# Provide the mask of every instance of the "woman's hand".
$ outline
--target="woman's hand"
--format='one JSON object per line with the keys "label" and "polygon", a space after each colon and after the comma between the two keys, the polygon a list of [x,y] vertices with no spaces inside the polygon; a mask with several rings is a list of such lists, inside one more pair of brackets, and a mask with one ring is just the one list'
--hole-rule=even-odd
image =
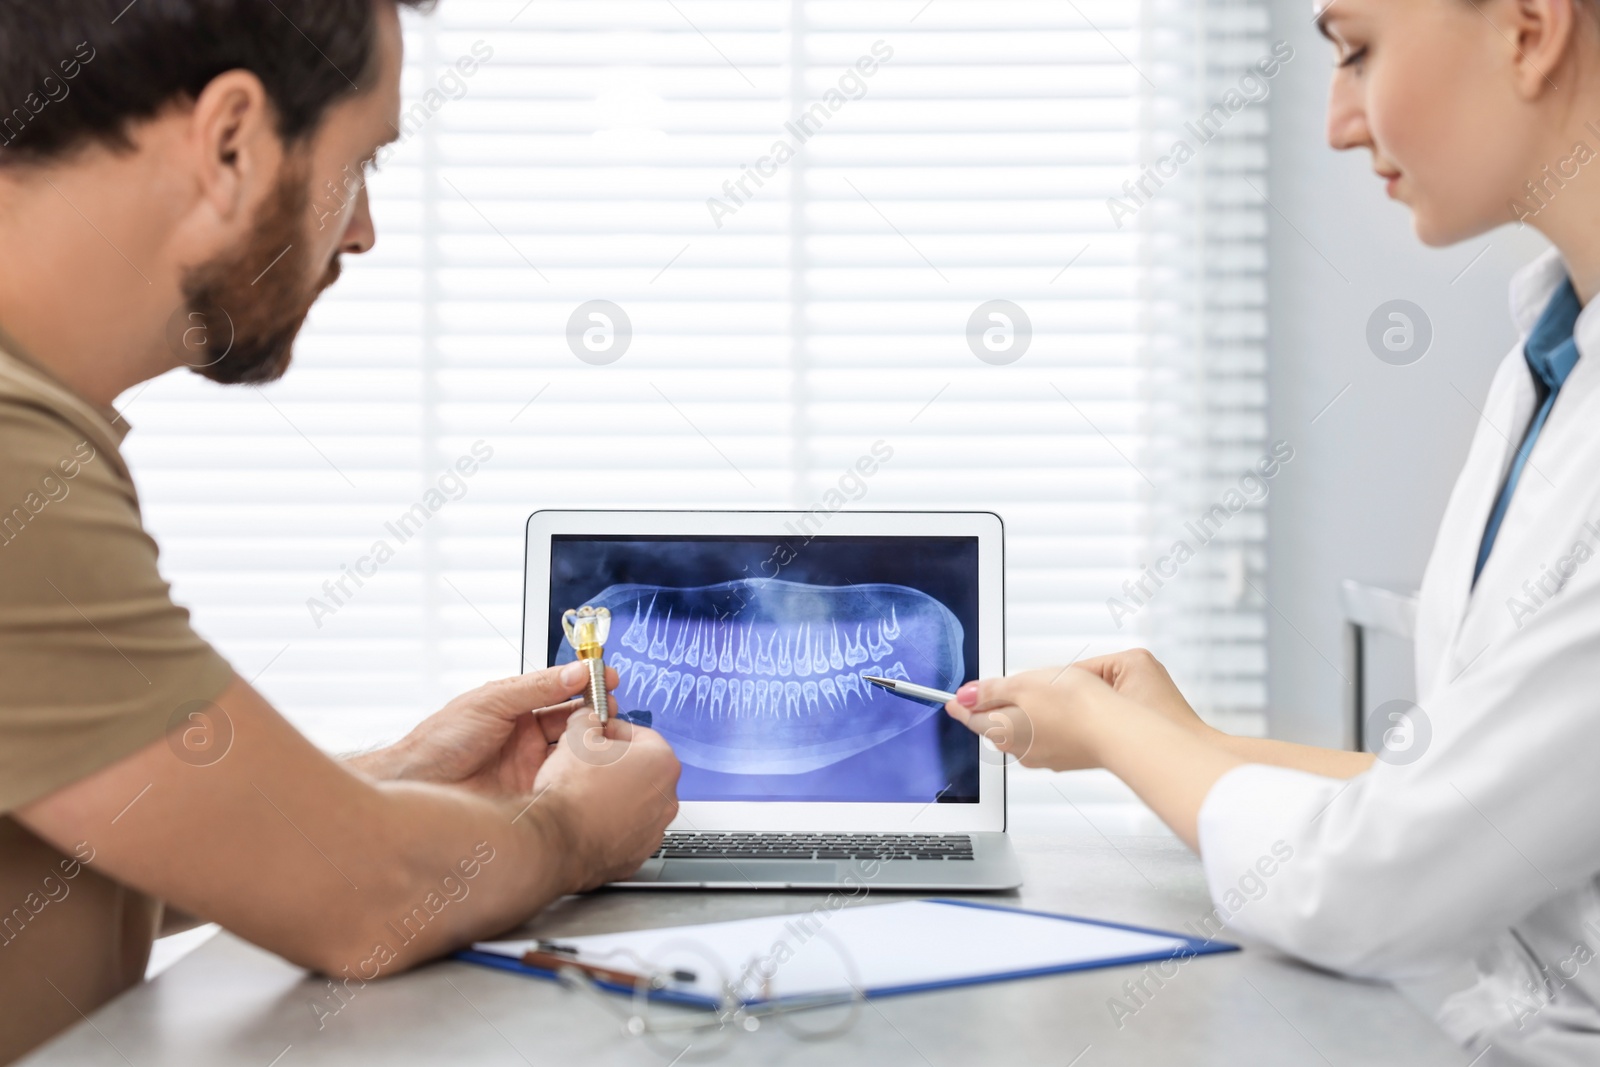
{"label": "woman's hand", "polygon": [[1171,723],[1197,739],[1247,761],[1292,768],[1330,777],[1350,778],[1371,768],[1373,755],[1319,748],[1268,739],[1228,735],[1201,720],[1174,684],[1164,666],[1147,650],[1137,649],[1077,662],[1073,667],[1097,674],[1121,695]]}
{"label": "woman's hand", "polygon": [[[349,764],[374,777],[389,780],[409,780],[458,785],[490,796],[523,796],[530,792],[552,746],[560,740],[577,705],[570,701],[587,687],[588,669],[581,663],[571,663],[489,683],[454,699],[393,746],[350,759]],[[607,668],[607,687],[613,690],[618,683],[616,670]]]}
{"label": "woman's hand", "polygon": [[1060,771],[1104,767],[1126,782],[1190,847],[1198,850],[1198,813],[1206,795],[1219,778],[1245,760],[1222,749],[1187,722],[1169,698],[1164,709],[1157,711],[1112,688],[1103,675],[1108,671],[1131,687],[1148,682],[1159,690],[1159,678],[1104,663],[1096,669],[1063,668],[1030,672],[964,684],[946,709],[950,715],[1025,765]]}
{"label": "woman's hand", "polygon": [[1097,747],[1108,719],[1124,701],[1095,671],[1068,668],[1024,672],[1000,678],[967,683],[957,691],[956,700],[945,706],[948,714],[1027,767],[1043,767],[1059,771],[1102,766]]}
{"label": "woman's hand", "polygon": [[1168,672],[1156,657],[1146,649],[1133,649],[1118,653],[1079,661],[1072,667],[1094,673],[1123,696],[1156,712],[1167,719],[1202,736],[1209,736],[1216,732],[1200,718],[1173,682]]}

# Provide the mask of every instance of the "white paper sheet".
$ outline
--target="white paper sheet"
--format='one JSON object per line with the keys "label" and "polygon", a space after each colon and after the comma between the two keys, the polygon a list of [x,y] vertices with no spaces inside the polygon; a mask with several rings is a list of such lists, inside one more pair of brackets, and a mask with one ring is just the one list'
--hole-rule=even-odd
{"label": "white paper sheet", "polygon": [[[924,901],[829,909],[822,905],[811,912],[614,934],[546,938],[577,949],[579,960],[632,972],[693,971],[697,980],[672,987],[719,1000],[725,983],[733,985],[743,1000],[759,1000],[847,993],[851,986],[870,992],[941,983],[960,983],[1025,972],[1058,969],[1112,959],[1170,955],[1187,946],[1185,939],[1003,909]],[[501,941],[475,944],[480,951],[518,957],[538,943],[531,941]]]}

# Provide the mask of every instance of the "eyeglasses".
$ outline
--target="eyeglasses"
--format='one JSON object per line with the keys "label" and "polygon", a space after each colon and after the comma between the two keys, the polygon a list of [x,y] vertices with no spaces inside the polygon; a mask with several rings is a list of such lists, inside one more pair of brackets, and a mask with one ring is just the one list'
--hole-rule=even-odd
{"label": "eyeglasses", "polygon": [[[715,1056],[741,1033],[754,1033],[769,1021],[802,1041],[821,1041],[840,1036],[854,1027],[865,1002],[855,963],[841,942],[824,928],[811,938],[828,946],[827,959],[809,958],[813,973],[820,965],[837,974],[839,992],[783,996],[777,980],[787,962],[765,967],[766,958],[752,957],[733,978],[723,961],[707,946],[689,939],[660,945],[650,960],[624,948],[601,954],[584,953],[587,962],[623,965],[649,979],[635,984],[631,998],[623,999],[574,966],[559,969],[556,975],[564,987],[588,998],[619,1020],[626,1032],[650,1045],[657,1053],[678,1060]],[[717,977],[716,1007],[685,1004],[681,997],[665,995],[677,991],[673,973],[685,970],[685,956],[708,965],[704,973]],[[833,1008],[845,1009],[836,1019],[826,1010]],[[673,1040],[688,1038],[688,1043],[680,1048]],[[667,957],[674,961],[672,967],[662,966]],[[698,988],[688,995],[703,996]]]}

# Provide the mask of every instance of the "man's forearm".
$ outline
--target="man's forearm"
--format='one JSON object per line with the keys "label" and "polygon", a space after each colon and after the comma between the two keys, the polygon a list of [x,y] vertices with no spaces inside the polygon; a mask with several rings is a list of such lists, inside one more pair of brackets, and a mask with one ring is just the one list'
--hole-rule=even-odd
{"label": "man's forearm", "polygon": [[170,905],[163,905],[161,923],[156,937],[168,937],[206,925],[206,920],[202,919]]}
{"label": "man's forearm", "polygon": [[[94,835],[95,865],[105,875],[214,922],[303,966],[364,980],[391,973],[515,925],[552,900],[591,881],[593,858],[575,839],[561,789],[516,799],[493,799],[466,789],[409,782],[381,782],[325,757],[238,679],[216,701],[234,725],[235,741],[225,760],[200,770],[174,758],[164,739],[16,812],[18,819],[32,831],[63,850]],[[109,833],[103,829],[135,794],[142,798]]]}
{"label": "man's forearm", "polygon": [[346,754],[337,757],[344,765],[375,781],[399,781],[406,778],[407,755],[402,741],[364,752]]}
{"label": "man's forearm", "polygon": [[315,955],[317,967],[331,974],[354,974],[364,979],[403,970],[470,942],[507,930],[555,899],[580,887],[575,858],[554,799],[542,796],[517,804],[486,799],[447,787],[398,783],[377,786],[387,812],[372,825],[376,833],[387,839],[380,853],[386,857],[360,876],[363,899],[333,951]]}
{"label": "man's forearm", "polygon": [[374,781],[381,782],[418,781],[434,781],[438,779],[430,777],[415,756],[409,736],[392,744],[368,751],[337,756],[341,763]]}

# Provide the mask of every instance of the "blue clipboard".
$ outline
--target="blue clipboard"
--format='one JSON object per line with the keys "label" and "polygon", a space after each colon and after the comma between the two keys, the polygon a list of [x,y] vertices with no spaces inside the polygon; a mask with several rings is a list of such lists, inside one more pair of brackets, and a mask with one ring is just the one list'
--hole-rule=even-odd
{"label": "blue clipboard", "polygon": [[[862,991],[865,998],[872,999],[951,988],[1033,978],[1049,975],[1138,964],[1157,963],[1239,951],[1239,945],[1192,937],[1152,928],[949,898],[930,898],[921,903],[1030,916],[1159,937],[1182,942],[1180,947],[1167,951],[1132,953],[1021,969],[918,982],[870,986]],[[551,982],[560,981],[554,972],[529,966],[511,956],[468,949],[455,954],[454,959]],[[646,993],[652,1001],[715,1010],[724,1006],[714,998],[682,990],[664,989]],[[806,997],[781,997],[769,999],[754,998],[741,1001],[745,1007],[781,1005],[786,1001],[803,1001]],[[635,996],[633,987],[597,979],[590,980],[596,987],[625,996]]]}
{"label": "blue clipboard", "polygon": [[[559,982],[560,978],[555,972],[529,966],[514,957],[468,949],[453,954],[453,959],[551,982]],[[712,1011],[721,1010],[723,1004],[711,998],[668,989],[650,991],[646,994],[651,1001],[706,1009]],[[637,994],[633,987],[598,979],[589,979],[592,985],[605,991],[632,997]]]}

